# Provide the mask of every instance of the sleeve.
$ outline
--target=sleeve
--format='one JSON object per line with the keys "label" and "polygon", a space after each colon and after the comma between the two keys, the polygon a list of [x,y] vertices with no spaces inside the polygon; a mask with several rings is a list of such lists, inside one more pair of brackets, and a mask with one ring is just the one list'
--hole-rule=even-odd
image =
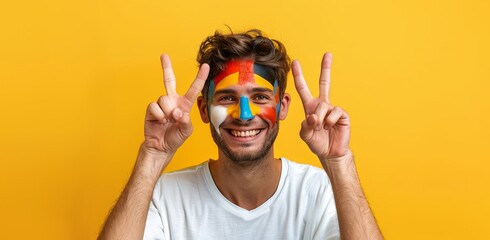
{"label": "sleeve", "polygon": [[327,239],[329,240],[340,239],[340,233],[336,208],[333,190],[327,175],[325,174],[315,181],[320,184],[312,184],[312,186],[318,186],[310,188],[310,206],[314,206],[312,209],[309,220],[311,225],[307,227],[310,231],[310,235],[313,240]]}
{"label": "sleeve", "polygon": [[162,217],[157,207],[158,205],[160,193],[159,194],[160,185],[160,181],[158,181],[155,187],[153,194],[152,199],[150,203],[148,214],[145,227],[144,235],[143,240],[165,240],[163,228]]}

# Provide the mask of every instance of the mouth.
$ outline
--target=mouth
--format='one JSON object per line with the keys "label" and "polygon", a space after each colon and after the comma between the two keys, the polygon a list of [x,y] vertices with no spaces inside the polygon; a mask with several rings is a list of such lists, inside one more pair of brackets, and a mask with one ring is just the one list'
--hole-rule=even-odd
{"label": "mouth", "polygon": [[241,138],[248,138],[257,136],[263,129],[244,130],[229,129],[225,129],[228,133],[234,137]]}

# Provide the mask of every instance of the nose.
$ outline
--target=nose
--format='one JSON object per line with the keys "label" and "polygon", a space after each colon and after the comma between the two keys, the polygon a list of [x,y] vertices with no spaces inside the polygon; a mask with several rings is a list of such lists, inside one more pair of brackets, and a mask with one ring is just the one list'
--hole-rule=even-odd
{"label": "nose", "polygon": [[249,98],[241,95],[239,104],[240,110],[240,114],[239,116],[240,120],[249,120],[254,118],[254,116],[252,113],[249,102]]}

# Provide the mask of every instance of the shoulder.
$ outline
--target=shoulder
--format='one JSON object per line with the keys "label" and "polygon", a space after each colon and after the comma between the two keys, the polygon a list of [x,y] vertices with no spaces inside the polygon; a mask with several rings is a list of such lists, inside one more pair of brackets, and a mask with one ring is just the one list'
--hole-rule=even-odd
{"label": "shoulder", "polygon": [[328,181],[328,177],[324,169],[314,166],[306,164],[294,162],[286,158],[281,159],[285,160],[288,166],[288,175],[292,175],[290,176],[295,177],[305,178],[305,180],[317,180],[321,179],[326,180]]}
{"label": "shoulder", "polygon": [[287,175],[289,180],[305,187],[304,190],[311,190],[316,191],[320,188],[324,189],[330,187],[330,181],[324,169],[314,166],[306,164],[298,163],[290,160],[286,158],[281,158],[286,162],[288,167],[288,171]]}
{"label": "shoulder", "polygon": [[170,172],[165,173],[161,175],[155,187],[155,191],[160,191],[158,192],[180,189],[192,188],[196,186],[197,183],[202,181],[203,173],[207,165],[207,161],[200,164],[182,169]]}
{"label": "shoulder", "polygon": [[340,233],[338,225],[338,218],[333,191],[329,178],[324,169],[309,165],[297,163],[286,159],[288,162],[291,179],[297,179],[295,181],[302,182],[297,185],[301,186],[300,203],[301,201],[300,207],[305,208],[306,214],[305,219],[306,225],[304,229],[305,233],[305,239],[340,239]]}

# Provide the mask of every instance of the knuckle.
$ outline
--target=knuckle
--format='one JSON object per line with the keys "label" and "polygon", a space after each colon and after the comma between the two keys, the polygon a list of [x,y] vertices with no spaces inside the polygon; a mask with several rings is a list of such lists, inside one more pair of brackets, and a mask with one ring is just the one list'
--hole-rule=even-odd
{"label": "knuckle", "polygon": [[159,102],[158,102],[162,107],[165,106],[172,104],[170,103],[172,102],[170,97],[166,95],[164,95],[159,98]]}
{"label": "knuckle", "polygon": [[328,124],[326,125],[331,126],[335,124],[335,119],[333,119],[331,115],[325,119],[325,124]]}
{"label": "knuckle", "polygon": [[151,102],[147,105],[147,109],[152,110],[150,109],[154,108],[154,105],[158,103],[155,102]]}
{"label": "knuckle", "polygon": [[160,96],[157,102],[158,102],[158,104],[162,105],[164,102],[166,98],[166,96],[162,96],[164,95]]}
{"label": "knuckle", "polygon": [[152,102],[148,105],[147,109],[147,113],[148,112],[153,115],[159,114],[158,113],[160,109],[161,112],[160,108],[157,103],[153,102]]}
{"label": "knuckle", "polygon": [[347,118],[349,118],[349,116],[347,112],[343,109],[341,107],[337,107],[340,115],[342,115],[346,117]]}

